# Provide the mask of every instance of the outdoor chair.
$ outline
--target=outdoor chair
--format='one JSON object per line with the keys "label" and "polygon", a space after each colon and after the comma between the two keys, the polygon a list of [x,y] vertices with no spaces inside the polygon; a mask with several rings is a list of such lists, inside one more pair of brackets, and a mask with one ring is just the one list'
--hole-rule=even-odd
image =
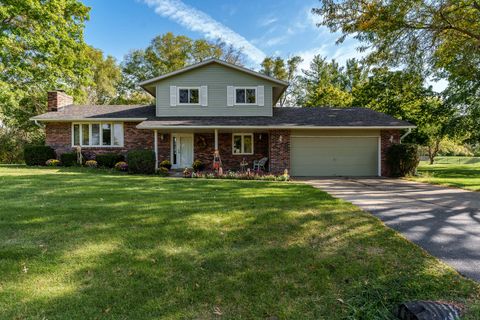
{"label": "outdoor chair", "polygon": [[265,157],[259,160],[254,160],[253,163],[253,171],[258,170],[263,169],[261,170],[265,171],[265,166],[269,158]]}

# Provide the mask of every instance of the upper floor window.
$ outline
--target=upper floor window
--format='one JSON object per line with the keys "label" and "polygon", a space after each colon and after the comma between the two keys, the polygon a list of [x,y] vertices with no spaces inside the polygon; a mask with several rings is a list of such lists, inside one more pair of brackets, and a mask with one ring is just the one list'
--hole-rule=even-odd
{"label": "upper floor window", "polygon": [[178,104],[200,104],[200,88],[196,87],[192,88],[185,88],[179,87],[178,90]]}
{"label": "upper floor window", "polygon": [[256,104],[257,96],[257,88],[255,87],[236,87],[235,90],[235,104]]}
{"label": "upper floor window", "polygon": [[98,147],[122,147],[124,137],[123,124],[120,123],[99,122],[101,123],[73,123],[72,128],[72,146]]}

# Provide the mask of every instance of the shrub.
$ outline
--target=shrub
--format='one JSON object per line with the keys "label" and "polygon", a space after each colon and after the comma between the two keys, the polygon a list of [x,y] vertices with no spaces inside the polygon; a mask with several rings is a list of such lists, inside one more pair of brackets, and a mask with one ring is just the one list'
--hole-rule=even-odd
{"label": "shrub", "polygon": [[85,165],[88,167],[93,168],[97,168],[98,164],[99,163],[95,160],[89,160],[85,162]]}
{"label": "shrub", "polygon": [[128,164],[126,162],[122,161],[115,163],[115,169],[119,171],[127,171],[128,169]]}
{"label": "shrub", "polygon": [[133,150],[128,152],[127,156],[128,164],[128,171],[131,173],[136,173],[151,174],[155,173],[155,153],[151,150]]}
{"label": "shrub", "polygon": [[170,170],[172,166],[171,162],[168,160],[162,160],[164,161],[160,162],[159,167],[162,168],[167,168],[165,169]]}
{"label": "shrub", "polygon": [[73,152],[67,152],[69,153],[65,153],[61,154],[60,158],[62,165],[68,167],[77,165],[77,154]]}
{"label": "shrub", "polygon": [[114,153],[107,153],[105,154],[99,154],[95,156],[95,160],[97,161],[99,167],[114,168],[115,164],[117,163],[125,160],[124,156],[120,154]]}
{"label": "shrub", "polygon": [[199,172],[204,170],[205,169],[205,165],[202,161],[197,159],[193,162],[192,167],[195,172]]}
{"label": "shrub", "polygon": [[54,167],[59,165],[60,163],[60,161],[56,159],[51,159],[47,160],[45,164],[48,166],[50,166]]}
{"label": "shrub", "polygon": [[169,174],[169,170],[165,167],[160,167],[158,173],[162,176],[168,176]]}
{"label": "shrub", "polygon": [[26,145],[24,148],[24,159],[26,164],[30,166],[40,165],[42,166],[46,165],[47,160],[55,158],[55,152],[50,146],[38,145]]}
{"label": "shrub", "polygon": [[418,146],[414,144],[393,144],[387,151],[386,155],[387,163],[390,169],[390,174],[395,177],[401,177],[414,174],[420,160],[419,157]]}

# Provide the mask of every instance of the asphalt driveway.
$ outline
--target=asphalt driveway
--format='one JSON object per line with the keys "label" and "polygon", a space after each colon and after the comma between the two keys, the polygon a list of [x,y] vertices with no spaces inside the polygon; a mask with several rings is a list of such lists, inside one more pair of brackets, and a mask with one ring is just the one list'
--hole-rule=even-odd
{"label": "asphalt driveway", "polygon": [[393,179],[306,179],[302,181],[327,192],[335,197],[343,199],[356,205],[380,218],[388,226],[402,233],[406,238],[422,247],[431,254],[439,258],[456,269],[462,274],[480,282],[480,193],[458,189]]}

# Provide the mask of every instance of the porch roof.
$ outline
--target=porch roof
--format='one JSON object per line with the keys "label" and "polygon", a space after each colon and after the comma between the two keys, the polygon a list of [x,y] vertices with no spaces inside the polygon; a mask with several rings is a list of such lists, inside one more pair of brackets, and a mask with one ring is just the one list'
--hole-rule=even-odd
{"label": "porch roof", "polygon": [[388,115],[365,108],[326,108],[322,107],[308,108],[281,107],[273,109],[273,117],[267,117],[164,117],[157,117],[149,119],[140,123],[136,128],[143,129],[174,129],[187,128],[191,129],[200,128],[253,128],[319,128],[393,128],[399,129],[410,128],[414,128],[415,126],[406,121],[396,119]]}

